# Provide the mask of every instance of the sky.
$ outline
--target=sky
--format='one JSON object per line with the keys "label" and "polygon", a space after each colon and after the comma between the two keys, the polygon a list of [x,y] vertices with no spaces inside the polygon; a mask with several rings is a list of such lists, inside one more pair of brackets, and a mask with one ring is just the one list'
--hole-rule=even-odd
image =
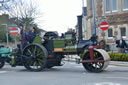
{"label": "sky", "polygon": [[75,28],[75,26],[77,23],[77,16],[82,14],[82,0],[35,0],[37,5],[38,5],[39,12],[41,15],[41,17],[36,20],[41,28],[47,31],[57,31],[59,33],[63,33],[67,31],[69,27],[70,28]]}

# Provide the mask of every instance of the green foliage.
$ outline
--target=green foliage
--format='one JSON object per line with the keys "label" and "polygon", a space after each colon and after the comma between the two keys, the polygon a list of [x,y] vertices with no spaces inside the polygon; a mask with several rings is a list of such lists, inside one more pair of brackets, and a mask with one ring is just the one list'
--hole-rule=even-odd
{"label": "green foliage", "polygon": [[20,42],[20,36],[19,35],[15,36],[9,35],[9,42],[15,42],[15,39],[16,37],[16,41],[19,42]]}
{"label": "green foliage", "polygon": [[[7,26],[11,25],[9,23],[9,15],[5,14],[1,14],[3,15],[0,15],[0,42],[7,42],[6,32],[7,33],[8,32],[9,34],[9,27]],[[9,35],[8,34],[9,41],[11,41],[12,43],[13,40],[11,36]]]}
{"label": "green foliage", "polygon": [[112,61],[128,61],[128,54],[124,53],[109,53],[109,55]]}
{"label": "green foliage", "polygon": [[[6,32],[1,29],[0,30],[0,42],[7,42],[7,39]],[[14,42],[14,41],[13,37],[9,34],[8,33],[8,38],[9,42]]]}
{"label": "green foliage", "polygon": [[6,42],[6,33],[3,27],[0,27],[0,42]]}

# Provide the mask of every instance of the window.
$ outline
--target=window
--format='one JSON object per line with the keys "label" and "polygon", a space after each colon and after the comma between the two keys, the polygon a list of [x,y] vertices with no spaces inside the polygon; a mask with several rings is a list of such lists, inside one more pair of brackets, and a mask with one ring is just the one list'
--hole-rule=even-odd
{"label": "window", "polygon": [[122,37],[126,37],[126,28],[124,27],[122,28],[120,28],[120,32]]}
{"label": "window", "polygon": [[126,10],[128,10],[128,0],[123,0],[122,4],[124,12]]}
{"label": "window", "polygon": [[117,0],[112,0],[112,12],[118,11],[117,10]]}
{"label": "window", "polygon": [[106,4],[105,7],[106,5],[106,12],[110,12],[110,0],[105,0]]}
{"label": "window", "polygon": [[113,37],[113,30],[112,29],[108,29],[108,37]]}
{"label": "window", "polygon": [[113,12],[117,12],[118,11],[117,7],[118,9],[118,0],[105,0],[105,12],[108,13]]}

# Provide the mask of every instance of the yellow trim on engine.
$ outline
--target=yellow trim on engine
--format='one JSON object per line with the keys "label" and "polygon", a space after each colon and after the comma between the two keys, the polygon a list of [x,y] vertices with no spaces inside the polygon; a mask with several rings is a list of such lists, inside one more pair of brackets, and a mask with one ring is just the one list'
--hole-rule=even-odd
{"label": "yellow trim on engine", "polygon": [[63,52],[64,50],[64,48],[54,48],[54,52]]}
{"label": "yellow trim on engine", "polygon": [[89,50],[84,50],[84,52],[78,55],[81,57]]}

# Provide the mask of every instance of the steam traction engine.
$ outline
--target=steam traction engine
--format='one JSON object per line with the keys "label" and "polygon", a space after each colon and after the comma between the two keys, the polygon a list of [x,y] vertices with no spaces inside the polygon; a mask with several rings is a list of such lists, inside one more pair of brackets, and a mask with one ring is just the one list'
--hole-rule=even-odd
{"label": "steam traction engine", "polygon": [[81,57],[77,61],[78,63],[82,63],[84,67],[87,71],[94,72],[100,72],[105,68],[108,66],[110,58],[109,57],[108,53],[102,49],[99,49],[99,46],[97,46],[96,37],[94,34],[89,40],[85,40],[79,39],[81,40],[76,41],[74,32],[67,32],[61,37],[60,37],[54,32],[48,32],[44,35],[43,40],[40,40],[43,38],[37,37],[36,37],[33,43],[26,46],[25,48],[21,49],[19,47],[10,51],[10,48],[8,48],[1,46],[0,49],[0,68],[2,68],[3,67],[5,62],[9,63],[13,66],[23,66],[29,70],[34,71],[40,71],[44,69],[45,68],[50,68],[54,66],[60,66],[62,65],[61,62],[65,55],[76,55],[76,54]]}
{"label": "steam traction engine", "polygon": [[96,35],[92,35],[92,37],[88,40],[83,40],[82,37],[82,31],[81,27],[79,27],[78,34],[78,39],[76,39],[76,35],[75,32],[71,31],[64,33],[60,38],[56,32],[46,32],[43,38],[37,36],[33,42],[33,43],[28,44],[26,47],[22,48],[22,45],[18,45],[18,46],[15,50],[14,48],[11,52],[10,48],[0,46],[0,67],[1,69],[4,65],[6,61],[8,63],[12,66],[23,66],[29,70],[34,71],[40,71],[44,69],[45,68],[51,68],[54,66],[60,66],[62,65],[61,62],[64,57],[65,59],[65,55],[77,55],[81,57],[78,60],[77,58],[77,63],[82,63],[84,68],[88,71],[91,72],[100,72],[108,66],[110,59],[110,58],[107,52],[102,49],[101,50],[97,44],[97,37]]}

